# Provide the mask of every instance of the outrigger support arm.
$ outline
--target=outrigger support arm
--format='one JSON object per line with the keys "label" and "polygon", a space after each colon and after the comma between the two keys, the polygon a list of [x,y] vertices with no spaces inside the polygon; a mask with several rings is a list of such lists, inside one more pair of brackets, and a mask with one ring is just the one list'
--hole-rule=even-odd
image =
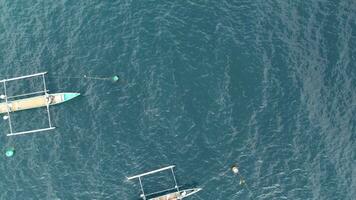
{"label": "outrigger support arm", "polygon": [[141,177],[138,177],[141,189],[142,193],[142,196],[143,200],[146,200],[146,198],[143,187],[141,179]]}
{"label": "outrigger support arm", "polygon": [[47,90],[45,78],[45,74],[42,74],[42,78],[43,82],[44,90],[46,97],[47,103],[46,101],[46,106],[48,117],[48,119],[49,127],[52,128],[51,118],[49,108],[49,102],[50,104],[49,96],[47,92]]}
{"label": "outrigger support arm", "polygon": [[6,135],[9,136],[22,135],[30,133],[41,132],[49,130],[52,130],[56,128],[52,126],[52,127],[47,128],[39,129],[28,131],[17,132],[8,134]]}
{"label": "outrigger support arm", "polygon": [[175,184],[175,189],[176,187],[177,192],[179,192],[179,189],[176,179],[174,172],[172,167],[171,170],[174,180]]}
{"label": "outrigger support arm", "polygon": [[127,177],[128,180],[130,180],[140,177],[156,173],[162,171],[176,167],[174,166],[176,165],[173,165],[159,169],[155,170],[145,173],[137,175],[131,177]]}
{"label": "outrigger support arm", "polygon": [[6,111],[7,109],[7,113],[9,125],[10,133],[12,133],[12,126],[10,112],[9,108],[10,110],[8,103],[7,93],[6,86],[6,81],[3,82],[4,92],[4,96],[7,108]]}
{"label": "outrigger support arm", "polygon": [[38,73],[29,75],[23,76],[12,78],[0,80],[0,82],[6,82],[16,80],[28,78],[37,76],[46,74],[48,72],[40,72],[42,73]]}

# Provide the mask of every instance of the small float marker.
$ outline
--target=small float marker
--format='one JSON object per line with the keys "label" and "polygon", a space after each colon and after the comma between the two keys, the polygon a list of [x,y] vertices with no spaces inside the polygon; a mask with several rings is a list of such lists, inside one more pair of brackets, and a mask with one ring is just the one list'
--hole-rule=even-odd
{"label": "small float marker", "polygon": [[11,147],[7,148],[5,153],[6,157],[11,157],[15,154],[15,150],[14,147]]}
{"label": "small float marker", "polygon": [[240,174],[239,173],[239,172],[238,168],[236,164],[234,164],[231,168],[232,172],[236,175]]}
{"label": "small float marker", "polygon": [[111,79],[113,82],[117,82],[119,79],[120,78],[116,75],[111,78]]}

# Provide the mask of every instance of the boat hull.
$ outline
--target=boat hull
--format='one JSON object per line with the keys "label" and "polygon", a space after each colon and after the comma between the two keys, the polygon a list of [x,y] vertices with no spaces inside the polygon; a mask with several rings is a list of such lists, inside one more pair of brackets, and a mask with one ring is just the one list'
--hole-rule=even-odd
{"label": "boat hull", "polygon": [[80,93],[54,93],[56,94],[51,94],[33,97],[22,99],[15,100],[2,103],[0,103],[0,113],[14,112],[19,111],[37,108],[44,107],[48,105],[54,105],[59,104],[74,98],[80,95]]}
{"label": "boat hull", "polygon": [[185,198],[198,192],[202,189],[200,188],[191,188],[193,189],[189,189],[178,191],[180,192],[175,192],[171,193],[156,197],[148,199],[151,200],[179,200]]}

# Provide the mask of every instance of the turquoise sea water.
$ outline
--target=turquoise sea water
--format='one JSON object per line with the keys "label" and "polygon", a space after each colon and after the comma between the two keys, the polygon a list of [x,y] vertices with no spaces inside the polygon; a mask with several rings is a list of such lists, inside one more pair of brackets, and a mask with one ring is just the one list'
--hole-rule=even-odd
{"label": "turquoise sea water", "polygon": [[[172,164],[177,164],[176,173],[179,184],[203,187],[202,191],[188,199],[195,200],[266,199],[356,199],[356,66],[356,0],[269,1],[224,0],[140,1],[104,1],[86,0],[68,1],[0,0],[0,74],[2,78],[24,75],[48,70],[47,82],[51,92],[82,92],[82,96],[62,105],[51,107],[52,120],[57,129],[50,132],[7,138],[8,126],[6,121],[1,122],[0,200],[28,200],[113,199],[134,200],[139,198],[138,182],[127,181],[125,177]],[[13,118],[17,130],[43,127],[46,121],[44,109],[14,113]],[[173,186],[164,174],[144,180],[145,187],[152,191]],[[16,94],[41,88],[40,81],[11,83],[8,93]],[[234,163],[238,163],[247,185],[241,186],[228,168]],[[118,83],[80,78],[85,75],[104,77],[119,75],[121,79]],[[10,146],[16,147],[16,156],[5,158],[5,149]]]}

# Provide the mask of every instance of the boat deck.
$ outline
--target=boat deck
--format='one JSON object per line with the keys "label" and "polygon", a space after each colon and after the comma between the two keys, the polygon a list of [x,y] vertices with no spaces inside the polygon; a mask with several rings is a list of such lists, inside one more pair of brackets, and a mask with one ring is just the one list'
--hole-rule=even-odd
{"label": "boat deck", "polygon": [[62,99],[60,95],[49,95],[47,98],[44,94],[43,96],[39,96],[28,98],[11,101],[0,103],[0,113],[7,113],[7,112],[9,108],[9,112],[12,112],[24,110],[36,108],[43,107],[47,106],[47,102],[48,100],[50,105],[51,105],[59,103],[63,100]]}
{"label": "boat deck", "polygon": [[174,192],[176,193],[172,193],[158,197],[154,198],[149,199],[151,200],[176,200],[180,199],[177,197],[181,197],[180,193],[178,192]]}

